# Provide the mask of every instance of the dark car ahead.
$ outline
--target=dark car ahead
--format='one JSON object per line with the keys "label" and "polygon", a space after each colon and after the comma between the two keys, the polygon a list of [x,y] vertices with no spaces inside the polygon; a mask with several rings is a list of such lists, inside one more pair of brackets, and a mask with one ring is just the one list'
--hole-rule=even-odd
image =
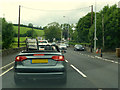
{"label": "dark car ahead", "polygon": [[14,74],[14,79],[16,84],[17,84],[21,83],[22,80],[35,79],[59,79],[61,82],[66,83],[66,64],[64,56],[60,51],[59,53],[59,50],[57,46],[47,45],[42,46],[40,45],[37,50],[35,50],[23,51],[18,54],[15,59]]}
{"label": "dark car ahead", "polygon": [[81,45],[76,44],[74,47],[74,51],[80,50],[78,51],[84,51],[86,49]]}

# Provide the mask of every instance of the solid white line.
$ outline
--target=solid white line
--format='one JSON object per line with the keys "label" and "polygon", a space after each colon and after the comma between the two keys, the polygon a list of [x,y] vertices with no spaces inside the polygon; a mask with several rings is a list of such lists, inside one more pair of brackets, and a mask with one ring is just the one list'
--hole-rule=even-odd
{"label": "solid white line", "polygon": [[13,66],[7,70],[1,74],[0,73],[0,77],[7,73],[8,72],[12,69],[13,69]]}
{"label": "solid white line", "polygon": [[68,61],[66,60],[64,61],[68,63]]}
{"label": "solid white line", "polygon": [[71,64],[70,66],[83,76],[84,78],[88,77],[84,74],[74,66]]}
{"label": "solid white line", "polygon": [[8,66],[14,63],[15,61],[12,62],[0,68],[0,70],[7,67]]}

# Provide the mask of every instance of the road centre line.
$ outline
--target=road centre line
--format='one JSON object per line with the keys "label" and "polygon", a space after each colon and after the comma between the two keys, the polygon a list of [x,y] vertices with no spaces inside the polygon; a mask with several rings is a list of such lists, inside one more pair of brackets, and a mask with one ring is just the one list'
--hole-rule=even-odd
{"label": "road centre line", "polygon": [[68,63],[68,60],[66,60],[64,61]]}
{"label": "road centre line", "polygon": [[[112,60],[105,59],[101,57],[97,56],[93,56],[80,53],[79,54],[93,58],[101,59],[102,60],[110,62],[117,64],[120,64],[120,63],[117,62]],[[75,52],[75,51],[74,50],[74,52]]]}
{"label": "road centre line", "polygon": [[118,64],[118,62],[113,62],[116,63]]}
{"label": "road centre line", "polygon": [[74,69],[85,78],[88,77],[84,74],[74,66],[71,64],[70,66]]}
{"label": "road centre line", "polygon": [[0,73],[0,77],[7,73],[8,72],[13,69],[13,66],[7,70],[1,74]]}
{"label": "road centre line", "polygon": [[7,67],[8,66],[14,63],[15,61],[12,62],[0,68],[0,70]]}

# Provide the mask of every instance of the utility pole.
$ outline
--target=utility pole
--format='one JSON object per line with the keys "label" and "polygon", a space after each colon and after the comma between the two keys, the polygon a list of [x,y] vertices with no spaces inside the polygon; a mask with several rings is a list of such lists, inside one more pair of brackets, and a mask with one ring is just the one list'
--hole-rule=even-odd
{"label": "utility pole", "polygon": [[102,13],[102,28],[103,40],[103,50],[104,48],[104,15]]}
{"label": "utility pole", "polygon": [[[68,44],[70,39],[69,36],[69,18],[67,16],[68,21],[68,28],[67,26],[68,30],[68,33],[67,38],[69,39],[68,42]],[[62,16],[65,18],[66,16]]]}
{"label": "utility pole", "polygon": [[21,6],[19,4],[19,11],[18,24],[18,48],[20,45],[19,46],[20,41],[20,10]]}
{"label": "utility pole", "polygon": [[91,27],[93,23],[93,5],[91,5]]}

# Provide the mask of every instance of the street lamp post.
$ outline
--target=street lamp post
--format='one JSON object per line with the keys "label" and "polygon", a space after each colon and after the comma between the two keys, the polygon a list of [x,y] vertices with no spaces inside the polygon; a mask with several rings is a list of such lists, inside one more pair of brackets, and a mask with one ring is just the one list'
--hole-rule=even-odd
{"label": "street lamp post", "polygon": [[61,43],[62,41],[63,34],[62,36],[63,33],[62,30],[63,30],[63,26],[62,24],[61,35]]}
{"label": "street lamp post", "polygon": [[96,32],[96,0],[95,1],[95,26],[94,39],[94,53],[96,50],[96,39],[97,41]]}
{"label": "street lamp post", "polygon": [[[68,38],[67,36],[68,40],[68,44],[69,42],[69,17],[68,20]],[[65,18],[67,16],[62,16]]]}

